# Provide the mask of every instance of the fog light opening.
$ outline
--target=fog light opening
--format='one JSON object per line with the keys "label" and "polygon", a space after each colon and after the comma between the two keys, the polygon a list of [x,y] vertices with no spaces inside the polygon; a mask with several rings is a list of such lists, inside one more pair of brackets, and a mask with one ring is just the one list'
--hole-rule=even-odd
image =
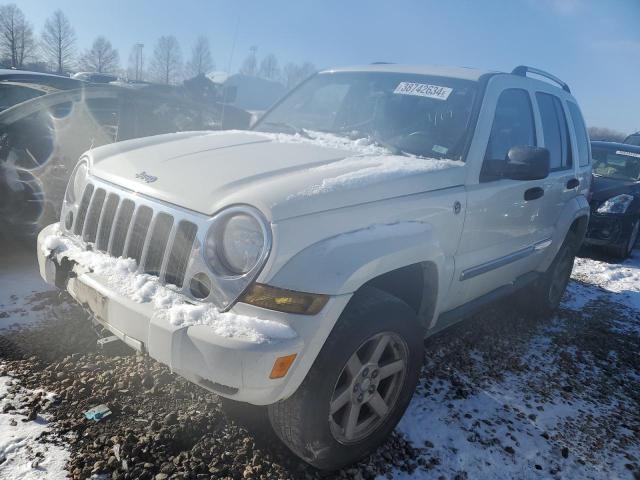
{"label": "fog light opening", "polygon": [[190,284],[190,291],[194,298],[200,299],[204,299],[208,297],[210,293],[211,289],[211,282],[209,278],[206,274],[201,272],[197,274],[191,279]]}

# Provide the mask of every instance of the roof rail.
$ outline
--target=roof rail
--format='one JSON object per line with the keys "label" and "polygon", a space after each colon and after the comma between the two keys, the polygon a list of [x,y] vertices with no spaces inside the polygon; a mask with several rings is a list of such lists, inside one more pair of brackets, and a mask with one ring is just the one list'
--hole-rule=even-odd
{"label": "roof rail", "polygon": [[560,85],[563,90],[569,93],[571,93],[569,86],[564,82],[557,77],[545,71],[530,66],[520,65],[513,69],[512,74],[524,77],[529,73],[535,74],[546,78],[555,82]]}

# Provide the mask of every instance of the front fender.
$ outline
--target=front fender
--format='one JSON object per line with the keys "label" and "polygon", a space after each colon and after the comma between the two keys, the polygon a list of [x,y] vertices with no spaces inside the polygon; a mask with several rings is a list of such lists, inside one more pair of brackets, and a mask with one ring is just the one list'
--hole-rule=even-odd
{"label": "front fender", "polygon": [[351,294],[368,281],[384,273],[419,262],[432,261],[441,272],[444,261],[444,254],[430,224],[416,221],[406,221],[390,224],[377,224],[327,238],[306,247],[290,259],[270,280],[269,284],[280,288],[333,295]]}

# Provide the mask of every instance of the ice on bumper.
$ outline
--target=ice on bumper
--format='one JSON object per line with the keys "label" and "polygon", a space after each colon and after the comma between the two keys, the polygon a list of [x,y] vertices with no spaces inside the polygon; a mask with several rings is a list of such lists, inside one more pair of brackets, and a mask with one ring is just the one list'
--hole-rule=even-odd
{"label": "ice on bumper", "polygon": [[185,327],[197,325],[207,325],[218,336],[257,343],[261,343],[296,338],[296,332],[287,325],[277,322],[229,312],[219,312],[212,304],[193,304],[186,301],[184,296],[177,291],[174,286],[161,284],[157,277],[137,272],[137,265],[134,259],[116,258],[100,252],[86,250],[62,234],[57,225],[49,236],[45,237],[41,245],[43,256],[49,256],[52,250],[57,254],[61,254],[78,264],[77,269],[99,275],[106,283],[109,288],[137,303],[151,303],[154,307],[153,317],[165,320],[177,327]]}

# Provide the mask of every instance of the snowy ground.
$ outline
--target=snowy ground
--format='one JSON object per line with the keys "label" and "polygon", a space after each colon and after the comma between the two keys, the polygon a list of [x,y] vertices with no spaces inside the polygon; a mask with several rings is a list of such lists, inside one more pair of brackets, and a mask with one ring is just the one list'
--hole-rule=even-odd
{"label": "snowy ground", "polygon": [[[426,360],[418,391],[397,430],[402,435],[383,447],[370,459],[340,474],[348,478],[389,478],[450,479],[542,478],[597,479],[640,479],[640,252],[621,265],[589,257],[577,258],[570,287],[558,314],[553,319],[524,319],[507,303],[426,341]],[[66,298],[42,284],[32,255],[16,247],[11,256],[0,257],[0,478],[62,478],[66,467],[80,478],[89,470],[99,471],[92,461],[83,471],[81,457],[95,455],[95,464],[100,464],[100,444],[77,442],[68,432],[89,426],[77,416],[87,396],[78,395],[86,385],[60,381],[66,390],[58,408],[54,394],[42,392],[30,376],[44,370],[47,390],[53,389],[68,367],[84,372],[104,362],[106,371],[98,376],[115,374],[111,367],[140,368],[139,360],[122,358],[112,364],[93,353],[73,359],[66,351],[73,352],[80,343],[66,334],[55,340],[62,350],[56,363],[36,351],[16,357],[14,347],[34,337],[38,322],[53,319],[64,322],[65,312],[76,312]],[[266,477],[299,478],[317,475],[270,460]],[[206,450],[201,444],[217,440],[206,427],[202,432],[189,428],[194,443],[190,452]],[[133,435],[116,413],[112,423],[103,425],[103,435]],[[127,397],[126,403],[146,401],[150,394],[141,391],[139,397]],[[159,398],[147,407],[152,410],[164,408],[165,399]],[[123,396],[132,395],[132,386],[120,390]],[[221,442],[231,442],[227,429]],[[112,383],[106,376],[100,389]],[[159,465],[144,468],[160,472]],[[397,439],[403,436],[412,448]],[[200,402],[190,393],[195,406]]]}

